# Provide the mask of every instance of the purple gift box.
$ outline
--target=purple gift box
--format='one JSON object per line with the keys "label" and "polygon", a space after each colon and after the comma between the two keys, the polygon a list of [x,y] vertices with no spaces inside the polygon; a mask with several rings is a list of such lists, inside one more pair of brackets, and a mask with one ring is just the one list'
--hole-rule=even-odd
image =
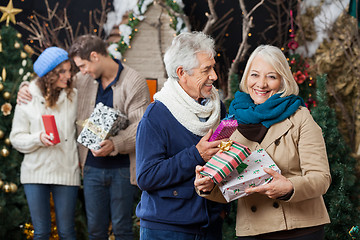
{"label": "purple gift box", "polygon": [[237,129],[238,125],[237,120],[231,119],[231,117],[229,117],[222,120],[217,128],[212,135],[209,140],[209,142],[218,140],[226,138],[229,138],[234,132]]}

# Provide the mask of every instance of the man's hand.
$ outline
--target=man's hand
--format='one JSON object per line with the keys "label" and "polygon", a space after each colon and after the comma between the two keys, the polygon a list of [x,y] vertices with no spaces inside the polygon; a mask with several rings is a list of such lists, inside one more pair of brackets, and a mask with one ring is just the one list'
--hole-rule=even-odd
{"label": "man's hand", "polygon": [[261,186],[250,188],[245,189],[246,194],[251,194],[256,192],[262,194],[266,195],[270,198],[275,199],[277,198],[285,195],[293,190],[293,186],[292,184],[287,178],[270,168],[264,168],[264,171],[269,174],[272,175],[273,178],[271,182],[267,184]]}
{"label": "man's hand", "polygon": [[108,139],[103,141],[100,144],[101,148],[98,150],[91,150],[92,154],[96,157],[103,157],[107,156],[114,150],[114,146],[112,141]]}
{"label": "man's hand", "polygon": [[220,149],[218,146],[221,142],[223,140],[219,140],[211,142],[208,141],[212,134],[212,129],[210,129],[208,133],[202,138],[196,146],[196,147],[204,161],[207,162],[211,159],[211,157],[215,155],[219,150]]}
{"label": "man's hand", "polygon": [[203,171],[204,167],[199,165],[197,165],[195,171],[196,177],[194,182],[194,186],[200,191],[207,192],[209,192],[213,189],[215,184],[214,183],[211,179],[210,177],[201,175],[200,172]]}
{"label": "man's hand", "polygon": [[17,104],[19,105],[23,103],[26,104],[30,101],[32,100],[32,96],[30,92],[29,91],[29,86],[26,84],[24,84],[19,90],[17,96]]}

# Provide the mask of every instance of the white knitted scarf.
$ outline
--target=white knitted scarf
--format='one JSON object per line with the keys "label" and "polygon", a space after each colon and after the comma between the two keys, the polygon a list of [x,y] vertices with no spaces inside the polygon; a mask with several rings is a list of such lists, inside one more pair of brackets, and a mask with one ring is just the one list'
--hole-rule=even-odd
{"label": "white knitted scarf", "polygon": [[[210,128],[215,128],[219,124],[220,118],[220,101],[218,93],[213,87],[210,98],[206,105],[202,105],[198,103],[185,92],[175,79],[169,78],[164,84],[164,86],[159,92],[154,95],[154,99],[159,101],[163,103],[169,110],[174,117],[187,129],[194,134],[199,136],[203,136],[207,133]],[[207,122],[201,122],[198,117],[203,118],[208,118]]]}

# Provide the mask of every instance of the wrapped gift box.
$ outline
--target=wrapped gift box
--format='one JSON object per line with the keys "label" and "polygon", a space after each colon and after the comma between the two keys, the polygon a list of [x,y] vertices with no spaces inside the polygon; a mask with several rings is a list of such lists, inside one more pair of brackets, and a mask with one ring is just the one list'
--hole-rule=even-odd
{"label": "wrapped gift box", "polygon": [[245,189],[252,187],[263,185],[267,183],[272,180],[272,176],[266,173],[262,168],[271,168],[275,171],[281,174],[281,170],[277,166],[268,154],[263,149],[259,149],[259,150],[252,152],[251,155],[244,160],[244,163],[247,164],[247,168],[240,173],[234,171],[231,173],[218,185],[225,199],[229,202],[247,195],[245,192]]}
{"label": "wrapped gift box", "polygon": [[42,115],[42,118],[46,134],[50,136],[51,138],[51,140],[50,141],[55,144],[60,143],[60,139],[59,136],[55,119],[54,115]]}
{"label": "wrapped gift box", "polygon": [[242,162],[250,155],[250,149],[245,146],[233,141],[228,142],[221,142],[221,150],[217,153],[205,164],[204,169],[200,173],[205,176],[209,176],[216,184],[220,183],[223,179],[236,169],[240,172],[248,166]]}
{"label": "wrapped gift box", "polygon": [[237,120],[232,119],[232,116],[229,116],[221,121],[219,125],[212,135],[209,140],[209,142],[223,139],[228,138],[230,137],[237,128],[238,126]]}
{"label": "wrapped gift box", "polygon": [[128,120],[126,116],[119,111],[109,107],[100,102],[95,106],[94,110],[90,116],[83,125],[84,126],[80,134],[77,139],[79,143],[90,149],[96,150],[100,149],[99,143],[101,142],[110,136],[116,135],[117,131],[121,130],[126,128],[128,124]]}

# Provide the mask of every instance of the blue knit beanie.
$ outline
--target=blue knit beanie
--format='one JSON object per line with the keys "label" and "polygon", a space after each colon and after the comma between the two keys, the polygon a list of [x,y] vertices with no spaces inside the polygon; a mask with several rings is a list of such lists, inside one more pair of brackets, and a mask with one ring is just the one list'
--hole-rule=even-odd
{"label": "blue knit beanie", "polygon": [[45,75],[52,70],[61,63],[69,59],[68,57],[68,53],[63,49],[56,47],[49,47],[42,52],[35,62],[33,66],[34,72],[40,77],[44,76]]}

